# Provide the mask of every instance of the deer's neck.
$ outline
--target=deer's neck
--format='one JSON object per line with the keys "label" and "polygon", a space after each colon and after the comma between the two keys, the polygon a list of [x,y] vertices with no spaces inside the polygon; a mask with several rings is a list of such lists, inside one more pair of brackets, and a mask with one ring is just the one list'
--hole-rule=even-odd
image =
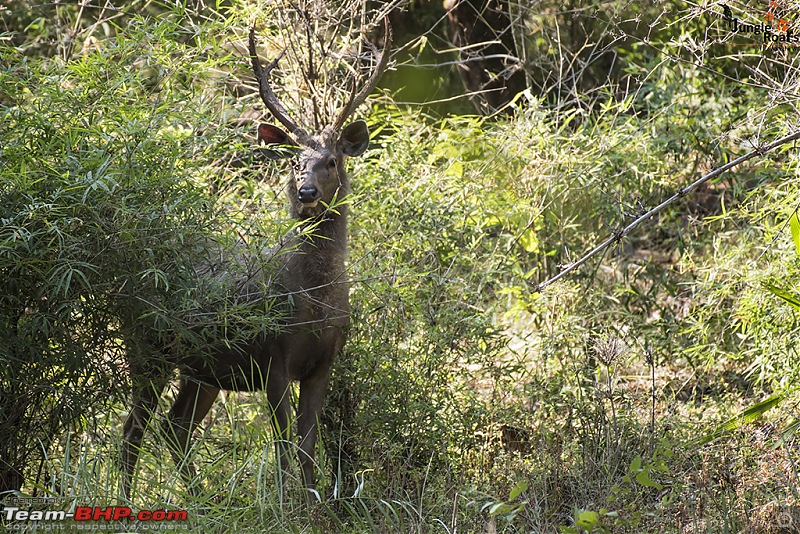
{"label": "deer's neck", "polygon": [[347,205],[337,207],[336,212],[330,211],[305,220],[306,224],[304,230],[305,234],[300,247],[305,252],[338,250],[347,251]]}
{"label": "deer's neck", "polygon": [[345,262],[347,254],[347,205],[337,207],[337,213],[330,211],[306,220],[308,227],[300,234],[297,252],[293,254],[295,267],[303,273],[304,287],[309,288],[331,283],[345,283]]}

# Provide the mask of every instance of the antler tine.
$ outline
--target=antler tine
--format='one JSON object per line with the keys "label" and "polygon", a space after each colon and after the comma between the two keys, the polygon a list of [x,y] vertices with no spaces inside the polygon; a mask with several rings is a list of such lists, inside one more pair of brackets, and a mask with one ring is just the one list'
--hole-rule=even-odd
{"label": "antler tine", "polygon": [[284,107],[279,101],[275,95],[270,85],[270,74],[284,54],[285,50],[281,53],[265,67],[262,66],[257,54],[255,32],[255,22],[250,30],[249,37],[249,50],[251,58],[252,68],[259,85],[259,94],[265,105],[272,115],[288,129],[291,134],[301,129],[292,119]]}
{"label": "antler tine", "polygon": [[[385,35],[383,49],[378,60],[378,64],[365,85],[357,95],[353,96],[355,92],[355,87],[348,100],[336,118],[333,124],[333,128],[337,130],[341,128],[346,120],[355,110],[358,106],[364,102],[369,94],[375,87],[388,64],[389,56],[389,50],[392,39],[392,32],[388,17],[384,17]],[[377,54],[375,47],[370,43],[373,53]]]}

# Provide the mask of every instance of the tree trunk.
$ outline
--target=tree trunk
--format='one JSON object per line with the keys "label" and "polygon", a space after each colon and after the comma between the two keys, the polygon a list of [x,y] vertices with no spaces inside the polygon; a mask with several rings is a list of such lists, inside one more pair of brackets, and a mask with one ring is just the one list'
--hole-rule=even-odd
{"label": "tree trunk", "polygon": [[514,24],[520,25],[518,20],[512,20],[509,2],[502,0],[445,0],[444,4],[450,24],[450,32],[453,45],[459,49],[459,72],[466,89],[471,93],[470,99],[481,114],[491,114],[504,107],[520,92],[526,88],[526,80],[522,61],[518,52],[514,37]]}

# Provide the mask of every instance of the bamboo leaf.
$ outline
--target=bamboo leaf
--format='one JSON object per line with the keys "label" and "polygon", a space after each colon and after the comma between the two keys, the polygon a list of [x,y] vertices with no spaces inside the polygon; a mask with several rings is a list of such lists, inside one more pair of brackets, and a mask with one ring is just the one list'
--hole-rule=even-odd
{"label": "bamboo leaf", "polygon": [[796,211],[790,218],[789,222],[790,224],[790,228],[795,247],[796,254],[800,257],[800,220]]}
{"label": "bamboo leaf", "polygon": [[773,445],[773,448],[778,448],[782,446],[795,435],[800,427],[800,419],[795,419],[781,430],[780,437]]}
{"label": "bamboo leaf", "polygon": [[796,295],[767,282],[762,282],[762,286],[766,289],[786,302],[796,309],[800,311],[800,297],[796,296]]}
{"label": "bamboo leaf", "polygon": [[700,438],[696,442],[697,445],[704,445],[725,434],[740,427],[744,424],[752,423],[759,417],[777,405],[789,396],[785,393],[777,393],[758,403],[746,409],[739,414],[727,420],[718,426],[710,433]]}

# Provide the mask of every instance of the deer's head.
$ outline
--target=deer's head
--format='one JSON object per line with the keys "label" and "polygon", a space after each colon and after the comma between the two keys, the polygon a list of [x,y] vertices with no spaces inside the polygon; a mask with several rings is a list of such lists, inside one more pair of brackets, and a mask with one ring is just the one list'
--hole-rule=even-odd
{"label": "deer's head", "polygon": [[[250,29],[249,48],[254,73],[259,83],[260,96],[274,118],[283,125],[285,129],[266,123],[259,124],[257,134],[259,143],[267,144],[266,155],[271,158],[292,157],[292,175],[287,186],[292,216],[300,218],[314,217],[323,213],[334,200],[344,198],[349,191],[349,183],[344,164],[347,157],[361,156],[369,146],[369,129],[363,120],[354,121],[344,126],[348,118],[374,88],[388,63],[388,52],[391,40],[391,29],[386,18],[384,47],[377,60],[377,66],[357,95],[353,92],[332,123],[318,132],[309,134],[294,121],[275,95],[270,85],[270,73],[277,64],[279,56],[265,67],[261,65],[256,52],[255,27]],[[273,150],[269,147],[292,147],[288,150]],[[377,55],[377,50],[372,46],[373,53]]]}

